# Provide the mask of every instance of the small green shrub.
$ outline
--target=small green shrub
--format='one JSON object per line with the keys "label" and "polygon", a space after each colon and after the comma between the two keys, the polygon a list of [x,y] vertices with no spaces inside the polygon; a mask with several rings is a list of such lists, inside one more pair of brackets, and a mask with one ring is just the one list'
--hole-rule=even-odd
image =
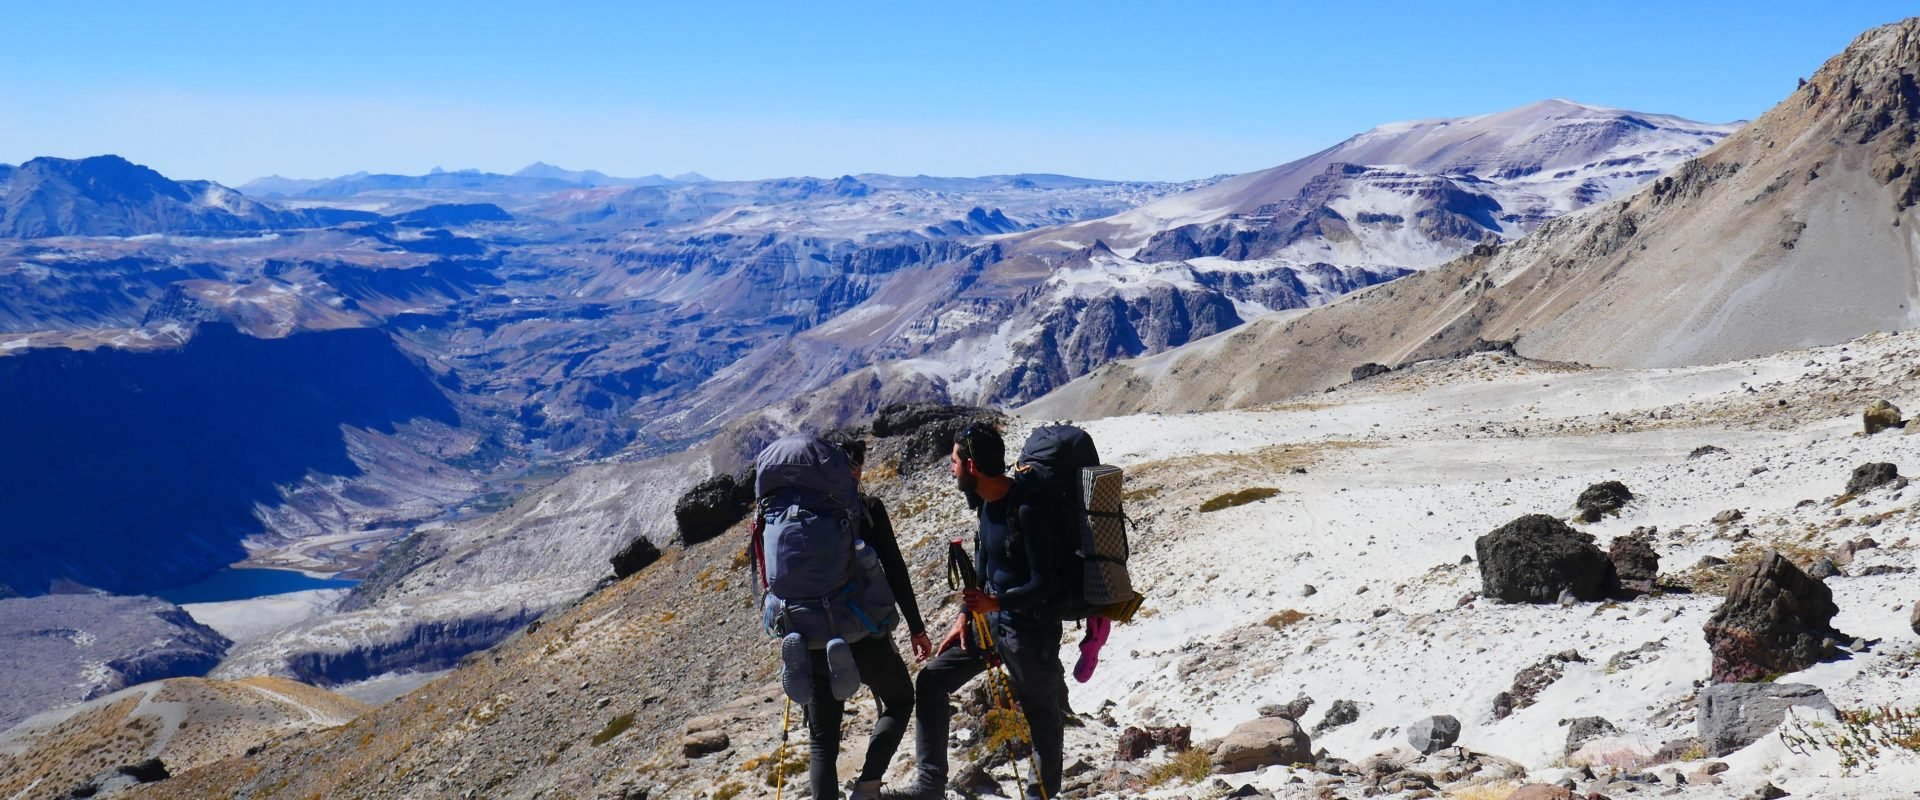
{"label": "small green shrub", "polygon": [[635,720],[635,714],[631,712],[616,716],[598,733],[591,740],[592,745],[599,746],[609,741],[623,733],[630,728]]}
{"label": "small green shrub", "polygon": [[1279,489],[1268,487],[1255,487],[1217,496],[1202,503],[1198,510],[1203,513],[1208,513],[1255,502],[1276,496],[1280,493]]}
{"label": "small green shrub", "polygon": [[1782,740],[1792,752],[1803,756],[1820,749],[1830,749],[1838,755],[1843,770],[1850,775],[1858,768],[1880,755],[1883,748],[1920,752],[1920,709],[1907,710],[1885,707],[1838,711],[1839,721],[1834,724],[1821,721],[1805,722],[1795,717],[1781,732]]}

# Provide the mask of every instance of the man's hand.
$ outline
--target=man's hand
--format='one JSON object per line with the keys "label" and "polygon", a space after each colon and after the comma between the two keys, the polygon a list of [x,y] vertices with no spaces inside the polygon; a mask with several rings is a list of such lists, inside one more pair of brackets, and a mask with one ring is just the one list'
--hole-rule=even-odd
{"label": "man's hand", "polygon": [[963,592],[963,602],[968,610],[975,613],[989,613],[1001,611],[1001,606],[998,598],[978,589],[968,589]]}
{"label": "man's hand", "polygon": [[910,643],[917,662],[925,662],[931,657],[933,650],[932,644],[928,636],[924,633],[917,633],[910,636]]}
{"label": "man's hand", "polygon": [[967,617],[963,615],[957,619],[951,631],[944,637],[935,653],[942,653],[960,644],[965,632]]}

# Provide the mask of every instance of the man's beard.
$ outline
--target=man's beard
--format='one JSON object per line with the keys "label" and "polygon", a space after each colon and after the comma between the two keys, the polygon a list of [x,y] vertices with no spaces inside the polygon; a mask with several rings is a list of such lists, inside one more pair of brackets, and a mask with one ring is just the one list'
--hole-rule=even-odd
{"label": "man's beard", "polygon": [[963,494],[970,510],[978,510],[984,501],[977,492],[978,481],[976,476],[970,473],[963,473],[955,476],[956,485]]}

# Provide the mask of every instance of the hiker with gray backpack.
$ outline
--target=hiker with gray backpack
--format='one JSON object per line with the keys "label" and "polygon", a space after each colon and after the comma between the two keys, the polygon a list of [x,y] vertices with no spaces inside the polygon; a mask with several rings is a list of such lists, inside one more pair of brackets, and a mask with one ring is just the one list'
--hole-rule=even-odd
{"label": "hiker with gray backpack", "polygon": [[894,798],[944,798],[948,773],[949,696],[984,671],[988,676],[990,694],[1001,707],[1017,706],[1027,721],[1032,768],[1022,777],[1019,759],[1010,757],[1016,778],[1029,784],[1018,788],[1030,800],[1046,800],[1060,795],[1067,693],[1060,651],[1065,619],[1089,620],[1075,678],[1088,681],[1109,623],[1128,621],[1141,603],[1125,569],[1127,555],[1119,468],[1101,465],[1091,437],[1079,428],[1063,425],[1042,427],[1029,438],[1013,475],[1007,475],[1005,442],[996,427],[976,421],[955,434],[950,462],[956,483],[978,515],[972,557],[957,539],[950,550],[950,576],[966,585],[962,598],[966,610],[916,680],[916,772],[911,784],[885,794]]}
{"label": "hiker with gray backpack", "polygon": [[[916,656],[924,661],[931,651],[901,553],[883,503],[856,490],[865,452],[864,440],[849,436],[836,443],[817,436],[797,433],[770,444],[756,458],[756,503],[750,546],[763,627],[779,643],[782,687],[790,702],[804,706],[809,734],[809,777],[813,799],[837,798],[837,760],[845,702],[864,684],[872,690],[880,711],[851,799],[877,799],[883,774],[905,732],[913,701],[913,688],[906,667],[892,641],[892,631],[904,614]],[[776,762],[776,781],[784,779]]]}

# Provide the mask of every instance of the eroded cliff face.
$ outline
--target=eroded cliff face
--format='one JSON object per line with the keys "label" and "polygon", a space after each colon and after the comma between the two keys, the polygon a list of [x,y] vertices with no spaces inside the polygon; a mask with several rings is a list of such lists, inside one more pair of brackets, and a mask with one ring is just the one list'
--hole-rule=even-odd
{"label": "eroded cliff face", "polygon": [[520,608],[505,613],[476,615],[444,620],[416,621],[394,635],[339,649],[315,650],[293,653],[285,661],[290,677],[315,686],[332,687],[402,670],[428,672],[455,667],[464,656],[493,646],[539,617],[542,610]]}
{"label": "eroded cliff face", "polygon": [[1131,297],[1115,293],[1088,298],[1068,297],[1046,311],[1034,331],[1012,348],[1013,365],[988,384],[985,397],[992,403],[1018,403],[1035,398],[1107,361],[1156,352],[1242,324],[1230,299],[1216,291],[1161,285]]}
{"label": "eroded cliff face", "polygon": [[962,396],[958,399],[1010,406],[1031,401],[1112,361],[1160,353],[1244,325],[1247,315],[1310,308],[1350,292],[1409,274],[1405,269],[1338,268],[1322,263],[1302,267],[1253,264],[1244,269],[1200,269],[1185,263],[1143,265],[1097,245],[1059,268],[1052,279],[1022,296],[1009,310],[1016,322],[1003,324],[997,334],[1012,341],[1002,361],[975,365],[987,376],[979,397]]}
{"label": "eroded cliff face", "polygon": [[[338,478],[331,490],[354,504],[355,487],[377,494],[382,475],[366,471],[378,454],[353,452],[345,427],[386,435],[409,429],[448,440],[461,419],[431,374],[400,351],[386,334],[370,328],[307,333],[276,339],[256,339],[222,324],[208,324],[183,348],[153,351],[43,349],[0,359],[0,438],[8,454],[0,464],[0,526],[10,531],[0,544],[0,582],[25,595],[44,593],[53,581],[63,580],[117,592],[134,593],[190,583],[248,555],[241,541],[266,532],[259,509],[283,506],[292,491],[317,474]],[[383,504],[362,496],[374,513]]]}

